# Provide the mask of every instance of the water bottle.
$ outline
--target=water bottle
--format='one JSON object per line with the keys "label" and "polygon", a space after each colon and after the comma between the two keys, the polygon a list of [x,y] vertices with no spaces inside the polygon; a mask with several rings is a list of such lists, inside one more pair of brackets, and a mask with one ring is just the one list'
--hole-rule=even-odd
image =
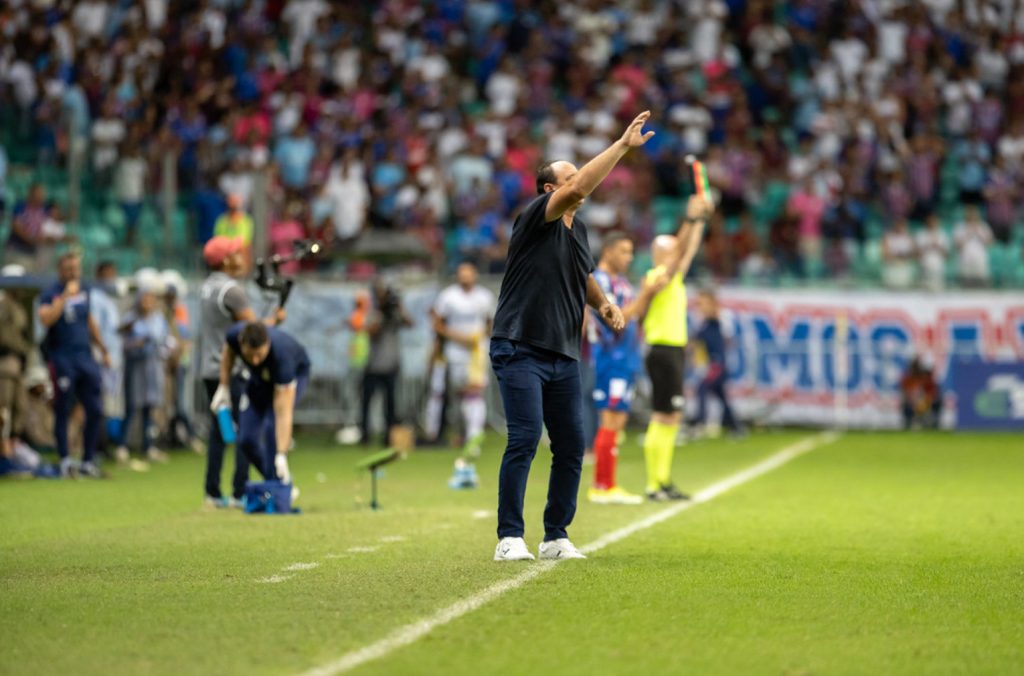
{"label": "water bottle", "polygon": [[236,440],[236,431],[229,406],[223,406],[217,410],[217,419],[222,439],[225,444],[233,444]]}

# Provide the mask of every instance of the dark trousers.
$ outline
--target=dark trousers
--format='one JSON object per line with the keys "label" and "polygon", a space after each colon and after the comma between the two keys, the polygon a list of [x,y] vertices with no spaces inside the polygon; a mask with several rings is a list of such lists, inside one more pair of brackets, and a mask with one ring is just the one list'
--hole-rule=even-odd
{"label": "dark trousers", "polygon": [[[205,484],[205,492],[208,497],[221,498],[220,480],[226,446],[216,416],[210,413]],[[232,486],[233,498],[241,499],[249,476],[249,463],[244,453],[235,446],[235,465]],[[245,382],[239,378],[232,378],[230,385],[232,405],[232,416],[237,427],[239,403]],[[209,403],[212,399],[219,384],[218,379],[203,379]]]}
{"label": "dark trousers", "polygon": [[905,429],[910,429],[915,420],[919,420],[924,426],[937,429],[941,413],[942,403],[942,398],[938,397],[930,405],[927,413],[918,413],[910,400],[905,397],[902,400],[901,407]]}
{"label": "dark trousers", "polygon": [[[272,389],[251,382],[246,391],[247,404],[240,407],[238,415],[238,429],[237,448],[260,473],[265,480],[279,480],[274,463],[276,452],[276,431]],[[298,404],[308,384],[308,375],[302,375],[297,378],[294,404]]]}
{"label": "dark trousers", "polygon": [[362,433],[362,443],[370,443],[370,420],[369,409],[377,390],[383,390],[385,411],[385,446],[391,442],[388,437],[390,429],[397,423],[395,400],[398,371],[387,373],[364,373],[362,384],[361,419]]}
{"label": "dark trousers", "polygon": [[706,417],[706,403],[709,395],[716,397],[722,404],[722,426],[730,430],[737,430],[738,426],[725,389],[726,376],[723,368],[719,373],[702,381],[698,387],[698,406],[695,420],[695,424],[704,424]]}
{"label": "dark trousers", "polygon": [[585,443],[583,424],[581,377],[578,362],[561,355],[536,348],[524,343],[495,338],[491,341],[490,358],[498,381],[507,420],[508,439],[499,474],[498,537],[522,537],[524,533],[523,507],[528,475],[542,432],[542,426],[546,426],[551,440],[552,460],[544,522],[546,541],[567,537],[566,530],[575,515]]}
{"label": "dark trousers", "polygon": [[53,406],[55,417],[55,439],[60,458],[68,458],[68,424],[73,406],[76,400],[83,406],[85,413],[85,423],[83,433],[83,461],[88,462],[92,460],[96,450],[103,418],[101,383],[101,371],[91,354],[86,354],[55,357],[50,360],[49,366],[54,388]]}

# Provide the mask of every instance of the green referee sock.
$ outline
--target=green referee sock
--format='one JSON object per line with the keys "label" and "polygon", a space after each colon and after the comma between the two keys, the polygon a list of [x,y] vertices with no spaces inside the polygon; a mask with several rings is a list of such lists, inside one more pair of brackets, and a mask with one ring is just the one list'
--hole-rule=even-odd
{"label": "green referee sock", "polygon": [[651,421],[648,427],[644,443],[644,451],[646,463],[647,483],[646,492],[656,492],[663,486],[671,483],[671,470],[674,453],[675,440],[679,429],[679,425],[669,425],[655,421]]}

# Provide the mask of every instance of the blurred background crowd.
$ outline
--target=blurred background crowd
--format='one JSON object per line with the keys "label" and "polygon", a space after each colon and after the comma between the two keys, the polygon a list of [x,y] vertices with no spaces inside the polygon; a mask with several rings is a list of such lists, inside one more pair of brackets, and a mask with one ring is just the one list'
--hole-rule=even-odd
{"label": "blurred background crowd", "polygon": [[723,208],[708,232],[697,268],[715,279],[791,283],[806,279],[898,287],[1009,286],[1024,284],[1021,174],[1024,162],[1024,4],[1014,0],[792,0],[715,0],[603,2],[599,0],[390,0],[372,3],[313,0],[181,0],[169,11],[169,0],[7,0],[0,9],[0,197],[6,261],[44,270],[63,241],[78,240],[90,265],[103,256],[128,271],[149,264],[195,270],[200,246],[214,231],[243,236],[260,253],[285,250],[299,237],[321,238],[333,254],[308,269],[349,278],[367,276],[390,254],[431,271],[450,270],[461,260],[473,260],[484,271],[501,272],[512,218],[533,192],[533,170],[546,157],[585,161],[608,144],[637,111],[650,108],[655,138],[614,172],[584,211],[596,240],[618,229],[633,234],[641,251],[655,234],[673,230],[686,194],[683,158],[690,152],[704,157]]}

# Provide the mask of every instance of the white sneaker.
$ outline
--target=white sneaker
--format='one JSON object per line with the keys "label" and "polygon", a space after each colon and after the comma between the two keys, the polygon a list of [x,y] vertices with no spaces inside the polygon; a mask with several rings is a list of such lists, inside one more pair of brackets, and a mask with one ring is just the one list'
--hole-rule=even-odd
{"label": "white sneaker", "polygon": [[150,468],[149,462],[135,458],[130,458],[127,464],[129,468],[133,471],[138,472],[148,472]]}
{"label": "white sneaker", "polygon": [[169,456],[163,451],[155,447],[151,447],[146,450],[146,455],[150,462],[165,464],[169,461]]}
{"label": "white sneaker", "polygon": [[505,537],[500,540],[496,548],[494,558],[495,561],[505,561],[534,560],[535,558],[528,549],[524,539],[520,537]]}
{"label": "white sneaker", "polygon": [[122,445],[117,447],[115,451],[115,459],[119,465],[127,465],[130,459],[130,455],[128,447]]}
{"label": "white sneaker", "polygon": [[568,538],[562,538],[551,541],[542,542],[539,547],[539,558],[544,559],[586,559],[587,557],[574,546]]}

